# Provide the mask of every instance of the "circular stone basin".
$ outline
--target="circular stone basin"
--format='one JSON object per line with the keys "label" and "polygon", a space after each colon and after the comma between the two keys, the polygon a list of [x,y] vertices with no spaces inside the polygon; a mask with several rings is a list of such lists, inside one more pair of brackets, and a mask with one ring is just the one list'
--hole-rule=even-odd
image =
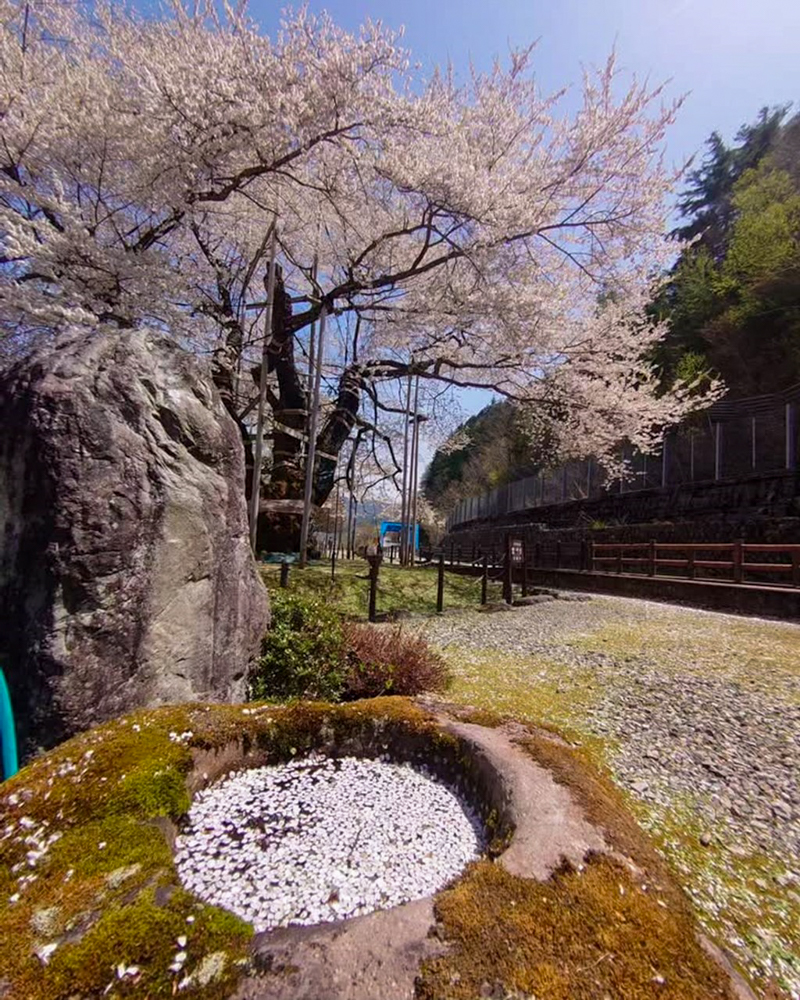
{"label": "circular stone basin", "polygon": [[291,924],[313,924],[366,914],[428,896],[442,889],[484,850],[483,827],[476,813],[451,789],[424,769],[386,759],[311,757],[284,764],[250,769],[235,774],[197,794],[188,813],[188,823],[176,840],[176,865],[183,885],[204,901],[232,911],[261,931]]}

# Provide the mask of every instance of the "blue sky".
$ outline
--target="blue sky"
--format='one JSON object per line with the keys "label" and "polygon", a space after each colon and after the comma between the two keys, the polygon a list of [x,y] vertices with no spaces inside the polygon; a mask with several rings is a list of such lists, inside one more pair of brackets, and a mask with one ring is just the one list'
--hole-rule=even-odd
{"label": "blue sky", "polygon": [[[539,39],[534,68],[545,91],[580,81],[581,65],[601,65],[615,45],[620,69],[655,82],[670,80],[670,96],[689,95],[667,140],[668,156],[677,164],[700,149],[707,135],[715,128],[730,140],[743,122],[753,120],[761,106],[800,100],[800,0],[493,0],[329,0],[323,3],[312,0],[310,10],[327,10],[338,24],[353,29],[368,16],[394,27],[406,26],[404,42],[424,69],[449,61],[463,74],[472,60],[479,68],[487,68],[495,55]],[[275,27],[281,5],[270,0],[251,0],[250,9],[268,33]]]}

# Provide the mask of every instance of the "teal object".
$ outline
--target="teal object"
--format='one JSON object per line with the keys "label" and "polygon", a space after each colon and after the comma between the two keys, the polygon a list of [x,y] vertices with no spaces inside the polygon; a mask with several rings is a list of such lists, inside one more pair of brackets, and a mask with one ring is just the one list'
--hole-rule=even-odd
{"label": "teal object", "polygon": [[3,776],[6,780],[18,772],[18,762],[16,736],[13,714],[9,690],[2,668],[0,668],[0,738],[2,745]]}

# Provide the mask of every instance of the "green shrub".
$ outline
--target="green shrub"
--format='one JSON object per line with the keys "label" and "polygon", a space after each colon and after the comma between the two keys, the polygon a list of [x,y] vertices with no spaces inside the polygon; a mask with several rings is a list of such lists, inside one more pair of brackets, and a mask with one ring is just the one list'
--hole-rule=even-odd
{"label": "green shrub", "polygon": [[320,601],[278,592],[273,598],[271,626],[264,639],[261,656],[250,678],[250,698],[283,700],[299,698],[339,701],[343,695],[346,666],[346,653],[343,627],[338,614]]}
{"label": "green shrub", "polygon": [[405,635],[400,627],[391,630],[350,623],[345,628],[345,639],[347,648],[348,668],[345,680],[345,698],[369,698],[384,694],[413,695],[426,691],[441,691],[446,687],[449,679],[445,663],[441,656],[432,650],[424,638],[417,635]]}
{"label": "green shrub", "polygon": [[446,666],[442,658],[430,648],[423,637],[405,635],[400,628],[388,629],[352,623],[343,624],[338,614],[322,601],[281,592],[274,596],[271,627],[264,639],[262,653],[250,678],[250,698],[283,701],[294,698],[336,701],[389,695],[413,695],[428,690],[443,690],[448,680]]}

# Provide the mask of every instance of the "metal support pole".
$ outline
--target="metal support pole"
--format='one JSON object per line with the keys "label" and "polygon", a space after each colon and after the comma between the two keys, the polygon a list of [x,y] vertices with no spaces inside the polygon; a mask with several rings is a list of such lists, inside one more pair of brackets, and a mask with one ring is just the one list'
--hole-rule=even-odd
{"label": "metal support pole", "polygon": [[722,425],[720,421],[717,421],[714,426],[715,428],[715,471],[714,476],[715,480],[721,479],[722,465]]}
{"label": "metal support pole", "polygon": [[412,477],[410,530],[411,548],[411,566],[416,562],[417,520],[418,479],[419,465],[420,416],[418,412],[419,382],[419,374],[416,380],[414,407],[414,429],[412,453]]}
{"label": "metal support pole", "polygon": [[285,560],[281,562],[280,573],[280,587],[284,589],[288,587],[289,569],[289,563]]}
{"label": "metal support pole", "polygon": [[666,433],[663,435],[662,446],[662,466],[661,485],[664,489],[668,484],[668,437]]}
{"label": "metal support pole", "polygon": [[320,314],[317,354],[314,377],[313,399],[310,416],[306,460],[303,515],[302,517],[299,560],[301,568],[306,566],[308,537],[310,524],[316,450],[316,439],[318,423],[321,377],[327,309],[323,304]]}
{"label": "metal support pole", "polygon": [[407,378],[404,438],[403,473],[402,477],[400,550],[400,564],[404,565],[406,561],[406,550],[405,546],[407,517],[408,513],[407,504],[407,493],[409,446],[409,425],[412,377],[410,371]]}
{"label": "metal support pole", "polygon": [[272,336],[272,320],[276,278],[277,217],[273,223],[269,258],[263,342],[256,430],[256,437],[250,501],[250,542],[252,551],[256,554],[258,523],[260,500],[261,473],[263,462],[263,446],[268,368],[268,351]]}
{"label": "metal support pole", "polygon": [[756,417],[752,415],[751,420],[751,467],[752,471],[755,471],[757,467],[757,457],[756,434]]}

